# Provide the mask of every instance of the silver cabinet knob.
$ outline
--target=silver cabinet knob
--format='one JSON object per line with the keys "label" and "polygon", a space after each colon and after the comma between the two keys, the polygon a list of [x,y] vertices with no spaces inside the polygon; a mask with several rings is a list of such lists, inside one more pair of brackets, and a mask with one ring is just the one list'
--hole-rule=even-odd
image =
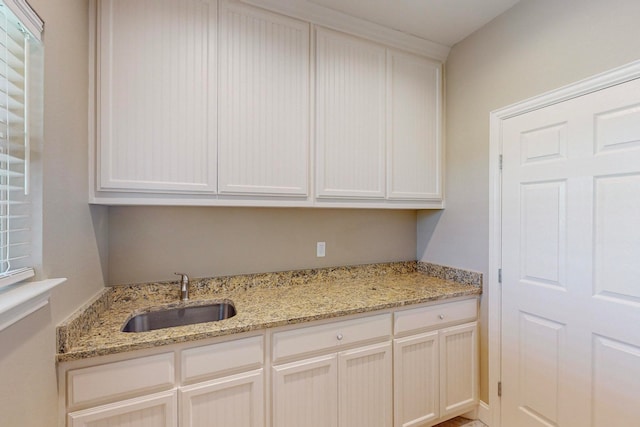
{"label": "silver cabinet knob", "polygon": [[337,336],[337,340],[342,340],[343,338],[343,336],[340,332]]}
{"label": "silver cabinet knob", "polygon": [[441,314],[438,316],[440,320],[442,320],[446,317],[442,314]]}

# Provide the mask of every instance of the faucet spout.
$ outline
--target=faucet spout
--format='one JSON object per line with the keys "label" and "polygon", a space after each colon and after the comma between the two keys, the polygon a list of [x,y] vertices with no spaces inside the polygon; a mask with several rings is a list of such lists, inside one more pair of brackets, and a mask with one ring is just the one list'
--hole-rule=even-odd
{"label": "faucet spout", "polygon": [[187,301],[189,298],[189,278],[187,274],[181,273],[173,273],[180,276],[181,276],[180,283],[180,299],[183,301]]}

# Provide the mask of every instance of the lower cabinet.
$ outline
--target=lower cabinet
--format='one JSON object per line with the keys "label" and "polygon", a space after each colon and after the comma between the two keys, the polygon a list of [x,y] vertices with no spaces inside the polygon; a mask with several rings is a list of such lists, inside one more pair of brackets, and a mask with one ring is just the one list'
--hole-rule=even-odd
{"label": "lower cabinet", "polygon": [[[223,425],[240,427],[429,427],[473,409],[477,406],[478,374],[477,298],[393,311],[386,311],[349,319],[284,328],[236,338],[220,338],[205,342],[194,342],[138,352],[63,363],[59,365],[60,391],[60,427],[205,427]],[[270,344],[271,357],[264,351],[265,338]]]}
{"label": "lower cabinet", "polygon": [[228,425],[236,427],[265,427],[264,406],[264,334],[260,335],[233,339],[219,339],[204,345],[200,343],[181,344],[170,351],[154,354],[157,350],[149,350],[136,353],[137,357],[116,356],[97,359],[97,363],[90,364],[89,360],[73,362],[59,366],[59,377],[65,379],[62,387],[64,407],[62,413],[67,413],[65,422],[60,421],[60,426],[79,427],[207,427],[214,425]]}
{"label": "lower cabinet", "polygon": [[408,310],[395,313],[395,335],[402,337],[394,339],[394,427],[422,427],[431,426],[474,409],[478,402],[478,363],[479,359],[477,329],[477,302],[475,299]]}
{"label": "lower cabinet", "polygon": [[[68,427],[113,427],[117,426],[128,427],[175,427],[179,426],[190,427],[209,427],[213,424],[240,427],[264,427],[264,378],[263,369],[258,369],[253,371],[186,386],[165,392],[116,402],[70,413],[68,417]],[[178,406],[180,415],[178,419]]]}
{"label": "lower cabinet", "polygon": [[378,344],[274,366],[273,371],[273,425],[280,427],[343,427],[390,427],[392,423],[392,390],[391,386],[392,370],[391,342]]}
{"label": "lower cabinet", "polygon": [[80,411],[69,413],[67,426],[72,427],[110,427],[115,426],[138,427],[178,427],[177,417],[176,390],[166,392],[120,401]]}

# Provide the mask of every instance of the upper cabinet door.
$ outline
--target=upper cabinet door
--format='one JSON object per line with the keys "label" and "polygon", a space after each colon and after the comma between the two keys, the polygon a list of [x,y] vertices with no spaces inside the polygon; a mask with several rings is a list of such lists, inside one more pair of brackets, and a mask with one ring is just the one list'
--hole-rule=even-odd
{"label": "upper cabinet door", "polygon": [[308,192],[309,166],[309,50],[309,24],[238,3],[222,1],[220,11],[219,160],[219,193],[224,194],[241,194],[306,196]]}
{"label": "upper cabinet door", "polygon": [[102,0],[99,4],[99,31],[97,92],[98,188],[110,190],[198,193],[214,193],[216,188],[216,34],[217,4],[215,0]]}
{"label": "upper cabinet door", "polygon": [[387,195],[388,199],[423,200],[442,198],[441,167],[441,64],[425,58],[397,51],[389,50],[387,65],[388,69],[388,108]]}
{"label": "upper cabinet door", "polygon": [[385,59],[386,51],[384,47],[344,34],[320,28],[316,30],[316,186],[318,198],[360,198],[381,199],[385,197]]}

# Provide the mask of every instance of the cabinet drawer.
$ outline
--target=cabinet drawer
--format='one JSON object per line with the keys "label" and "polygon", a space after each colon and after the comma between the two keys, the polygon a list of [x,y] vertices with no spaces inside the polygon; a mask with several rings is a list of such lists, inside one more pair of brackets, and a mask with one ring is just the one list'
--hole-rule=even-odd
{"label": "cabinet drawer", "polygon": [[438,328],[475,320],[477,319],[477,298],[460,301],[440,304],[397,312],[395,313],[394,334],[400,334],[411,331]]}
{"label": "cabinet drawer", "polygon": [[247,370],[262,367],[264,355],[263,346],[264,341],[262,336],[253,337],[209,345],[194,348],[183,351],[181,356],[182,366],[181,381],[186,382],[205,378],[231,371],[240,369]]}
{"label": "cabinet drawer", "polygon": [[174,353],[164,353],[156,355],[72,370],[67,373],[67,403],[70,408],[86,404],[93,404],[120,399],[161,389],[173,387],[175,375],[174,362]]}
{"label": "cabinet drawer", "polygon": [[391,318],[389,313],[379,315],[315,326],[305,327],[288,331],[273,333],[273,361],[276,362],[281,359],[297,355],[327,350],[332,351],[361,342],[391,337]]}

